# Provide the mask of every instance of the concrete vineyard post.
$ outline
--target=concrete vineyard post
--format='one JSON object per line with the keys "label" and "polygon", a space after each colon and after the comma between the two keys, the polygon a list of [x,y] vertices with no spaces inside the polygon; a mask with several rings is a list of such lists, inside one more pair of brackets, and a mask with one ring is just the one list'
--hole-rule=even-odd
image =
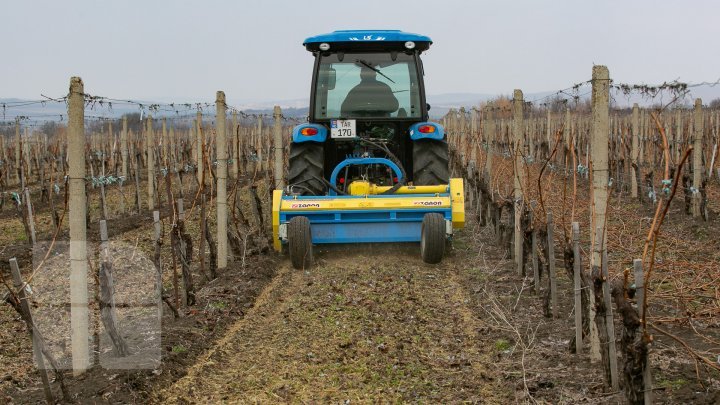
{"label": "concrete vineyard post", "polygon": [[280,106],[275,106],[273,114],[274,118],[274,125],[273,129],[274,141],[274,189],[281,189],[284,187],[283,180],[283,153],[282,130],[282,114]]}
{"label": "concrete vineyard post", "polygon": [[155,163],[154,148],[155,144],[152,123],[152,118],[149,114],[146,121],[146,136],[147,168],[148,190],[148,209],[151,211],[155,209],[155,201],[154,197],[155,191],[154,185],[155,169]]}
{"label": "concrete vineyard post", "polygon": [[121,144],[121,149],[122,169],[121,174],[124,178],[128,178],[128,145],[127,140],[128,142],[127,125],[127,118],[128,117],[124,116],[122,121]]}
{"label": "concrete vineyard post", "polygon": [[237,111],[233,111],[232,116],[232,127],[230,132],[232,137],[232,171],[231,171],[233,179],[237,179],[239,175],[239,144],[238,139],[239,135],[238,126]]}
{"label": "concrete vineyard post", "polygon": [[466,112],[464,107],[461,107],[458,113],[459,117],[458,124],[458,130],[456,133],[456,140],[455,138],[456,149],[459,153],[461,166],[465,167],[467,162],[467,158],[466,149],[462,147],[465,142],[467,138],[466,123]]}
{"label": "concrete vineyard post", "polygon": [[[571,148],[572,131],[571,124],[571,119],[570,108],[566,106],[563,135],[564,145],[563,147],[564,153],[562,153],[563,159],[562,163],[566,165],[572,162],[572,154],[575,152]],[[578,149],[577,139],[573,141],[573,149]],[[571,166],[570,170],[575,170],[577,169]]]}
{"label": "concrete vineyard post", "polygon": [[255,147],[257,158],[254,167],[254,171],[257,172],[258,170],[263,171],[266,167],[263,162],[263,141],[262,143],[263,135],[263,120],[262,116],[259,116],[257,122],[257,129],[255,141]]}
{"label": "concrete vineyard post", "polygon": [[5,137],[0,135],[0,149],[1,153],[0,157],[2,160],[3,167],[2,168],[2,176],[4,180],[6,185],[9,185],[9,174],[8,172],[9,168],[9,164],[7,156],[7,152],[5,142]]}
{"label": "concrete vineyard post", "polygon": [[22,169],[21,150],[22,144],[20,135],[19,118],[16,118],[15,123],[15,163],[17,184],[21,186],[21,190],[23,188]]}
{"label": "concrete vineyard post", "polygon": [[478,110],[474,106],[471,110],[471,128],[469,136],[470,136],[470,160],[468,166],[468,171],[473,175],[477,164],[477,139],[479,138],[478,129]]}
{"label": "concrete vineyard post", "polygon": [[227,246],[228,242],[227,235],[227,166],[228,155],[226,137],[226,99],[224,91],[218,91],[216,95],[216,146],[217,168],[217,196],[216,200],[217,212],[217,268],[221,271],[227,268]]}
{"label": "concrete vineyard post", "polygon": [[169,143],[167,127],[166,119],[167,118],[163,117],[162,122],[162,129],[161,140],[160,142],[162,146],[161,150],[162,152],[162,163],[163,167],[167,170],[169,169]]}
{"label": "concrete vineyard post", "polygon": [[84,112],[84,86],[80,77],[72,77],[70,81],[70,88],[68,100],[68,108],[69,126],[68,130],[69,192],[69,198],[68,207],[69,211],[70,257],[70,287],[72,363],[75,376],[82,374],[90,365],[88,338],[89,324],[87,274],[86,227],[85,155]]}
{"label": "concrete vineyard post", "polygon": [[675,164],[679,163],[681,153],[682,135],[682,119],[681,110],[678,108],[675,115],[675,130],[673,138],[674,149],[673,160]]}
{"label": "concrete vineyard post", "polygon": [[692,214],[694,218],[699,218],[701,215],[701,199],[702,197],[699,191],[701,187],[703,169],[702,168],[702,150],[703,132],[704,126],[702,108],[702,100],[699,98],[695,100],[693,118],[694,122],[693,135],[693,164],[692,168],[693,176],[693,195]]}
{"label": "concrete vineyard post", "polygon": [[631,198],[638,198],[638,192],[637,171],[639,171],[638,159],[639,127],[639,108],[637,103],[634,103],[632,110],[632,138],[631,161]]}
{"label": "concrete vineyard post", "polygon": [[514,256],[518,275],[524,275],[523,261],[523,248],[524,232],[522,228],[522,215],[524,208],[523,192],[522,188],[525,183],[525,179],[523,153],[524,144],[523,133],[523,94],[521,90],[515,89],[513,99],[513,133],[514,155],[514,196],[515,202],[514,206],[515,210],[514,227]]}
{"label": "concrete vineyard post", "polygon": [[[592,185],[593,205],[594,209],[591,213],[592,217],[590,222],[593,230],[599,227],[603,230],[600,236],[603,243],[599,252],[593,254],[591,260],[591,266],[599,266],[601,262],[601,254],[606,250],[605,235],[605,220],[608,196],[608,153],[609,113],[609,72],[606,66],[597,65],[593,67],[592,94],[592,124],[591,133]],[[590,244],[596,243],[593,236]]]}
{"label": "concrete vineyard post", "polygon": [[204,138],[202,128],[202,113],[198,110],[196,121],[196,152],[197,156],[196,161],[197,173],[197,179],[202,189],[204,186],[204,164],[205,166],[204,157]]}
{"label": "concrete vineyard post", "polygon": [[197,168],[199,165],[199,148],[197,143],[197,139],[196,132],[197,124],[196,120],[193,120],[188,132],[188,137],[187,141],[190,146],[192,161]]}

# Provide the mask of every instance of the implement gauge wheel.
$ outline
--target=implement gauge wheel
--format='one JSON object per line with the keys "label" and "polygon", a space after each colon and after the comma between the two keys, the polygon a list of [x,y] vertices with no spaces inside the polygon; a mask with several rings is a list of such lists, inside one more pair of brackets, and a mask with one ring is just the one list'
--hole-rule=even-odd
{"label": "implement gauge wheel", "polygon": [[420,245],[422,258],[425,263],[436,264],[442,260],[445,250],[446,241],[445,222],[443,215],[436,213],[429,213],[424,215],[422,223],[421,238]]}
{"label": "implement gauge wheel", "polygon": [[292,264],[295,269],[303,269],[311,267],[313,262],[313,255],[310,222],[307,217],[298,216],[291,219],[288,225],[288,245]]}

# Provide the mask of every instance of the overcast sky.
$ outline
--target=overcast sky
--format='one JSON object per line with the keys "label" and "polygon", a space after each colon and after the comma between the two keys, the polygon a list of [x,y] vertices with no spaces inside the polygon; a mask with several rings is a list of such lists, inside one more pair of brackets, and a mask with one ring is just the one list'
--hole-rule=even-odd
{"label": "overcast sky", "polygon": [[305,37],[338,29],[400,29],[430,36],[435,43],[424,57],[428,94],[465,92],[510,94],[515,87],[528,93],[559,90],[590,78],[592,64],[606,64],[615,82],[653,84],[678,78],[692,83],[720,78],[720,22],[720,1],[691,1],[632,0],[619,1],[523,1],[327,0],[235,1],[110,1],[6,0],[1,5],[0,34],[3,39],[0,61],[0,97],[38,98],[40,93],[57,96],[66,94],[70,76],[79,75],[84,79],[86,92],[109,97],[183,102],[214,99],[215,90],[224,90],[230,100],[288,100],[308,97],[313,58],[301,45]]}

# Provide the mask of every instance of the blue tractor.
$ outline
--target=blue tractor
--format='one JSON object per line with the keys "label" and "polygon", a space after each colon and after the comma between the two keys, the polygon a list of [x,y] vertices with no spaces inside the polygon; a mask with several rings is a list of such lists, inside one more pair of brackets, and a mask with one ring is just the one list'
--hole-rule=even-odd
{"label": "blue tractor", "polygon": [[293,128],[286,190],[274,192],[273,217],[275,246],[278,250],[287,245],[294,266],[300,268],[312,264],[312,244],[324,243],[401,242],[420,242],[422,259],[430,264],[439,262],[454,228],[461,227],[464,222],[463,184],[461,179],[449,179],[448,150],[443,127],[429,120],[430,107],[426,101],[421,54],[433,44],[429,37],[395,30],[345,30],[306,38],[303,45],[315,58],[311,89],[308,122]]}

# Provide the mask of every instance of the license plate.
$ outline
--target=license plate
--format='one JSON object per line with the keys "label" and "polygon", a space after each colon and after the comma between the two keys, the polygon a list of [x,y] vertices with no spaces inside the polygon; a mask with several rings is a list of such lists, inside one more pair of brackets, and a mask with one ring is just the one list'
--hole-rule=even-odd
{"label": "license plate", "polygon": [[331,138],[356,138],[356,120],[331,120]]}

